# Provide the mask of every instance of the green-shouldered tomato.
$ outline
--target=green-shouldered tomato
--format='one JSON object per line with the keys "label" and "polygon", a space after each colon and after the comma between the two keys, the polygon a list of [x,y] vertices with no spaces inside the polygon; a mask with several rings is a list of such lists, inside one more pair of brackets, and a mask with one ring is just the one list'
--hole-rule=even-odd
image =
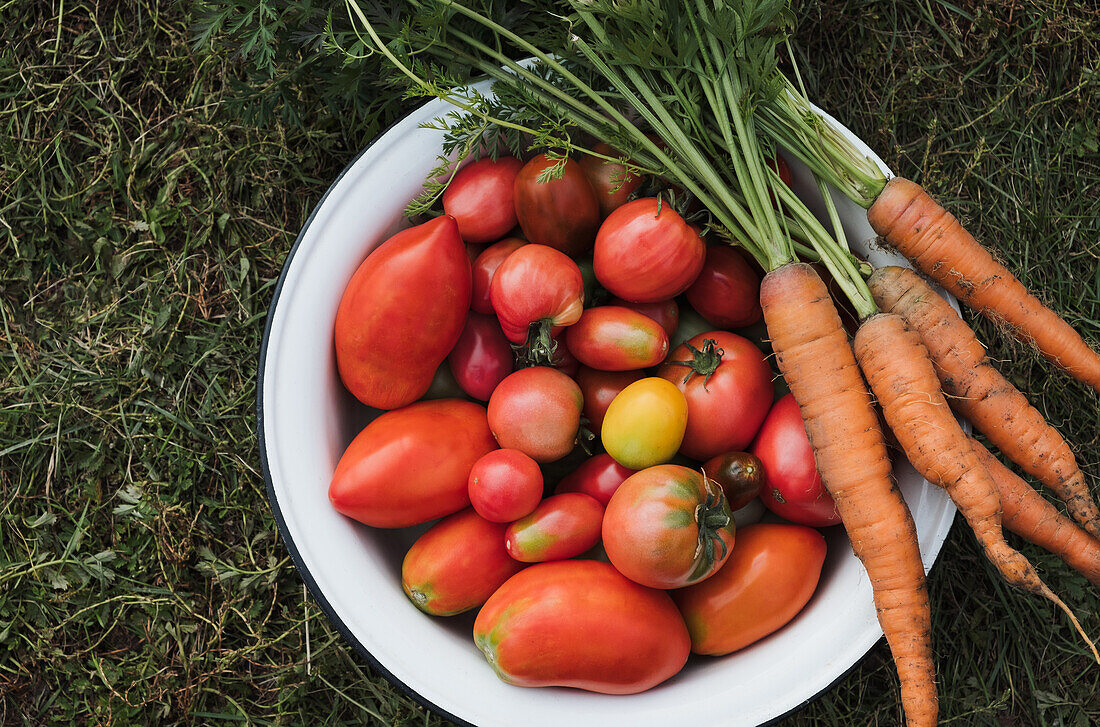
{"label": "green-shouldered tomato", "polygon": [[528,563],[568,559],[587,551],[599,541],[604,508],[602,504],[587,494],[571,492],[551,496],[540,502],[532,512],[507,526],[505,533],[505,546],[509,555],[516,560]]}
{"label": "green-shouldered tomato", "polygon": [[682,392],[673,383],[658,377],[647,377],[630,384],[619,393],[607,408],[601,429],[601,437],[605,450],[618,462],[628,468],[638,470],[668,461],[676,454],[682,443],[687,424],[688,412],[687,402]]}
{"label": "green-shouldered tomato", "polygon": [[620,306],[603,306],[585,310],[578,321],[565,330],[565,341],[571,353],[582,364],[591,368],[610,371],[630,371],[655,366],[663,361],[669,350],[669,336],[657,321],[639,312]]}

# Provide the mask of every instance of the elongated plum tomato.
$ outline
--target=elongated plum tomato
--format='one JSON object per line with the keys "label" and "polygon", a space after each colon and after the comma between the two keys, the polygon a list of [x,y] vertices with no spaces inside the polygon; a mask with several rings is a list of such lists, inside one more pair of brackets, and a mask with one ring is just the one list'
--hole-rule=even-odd
{"label": "elongated plum tomato", "polygon": [[442,399],[415,403],[380,415],[357,435],[338,462],[329,489],[329,499],[338,512],[371,526],[385,528],[407,527],[445,516],[469,506],[467,480],[474,463],[497,445],[489,428],[485,407],[465,400]]}
{"label": "elongated plum tomato", "polygon": [[634,471],[621,465],[606,453],[600,453],[586,460],[575,470],[560,481],[555,488],[555,494],[578,492],[589,495],[606,507],[615,491]]}
{"label": "elongated plum tomato", "polygon": [[774,404],[749,450],[763,462],[764,480],[760,497],[765,506],[774,513],[792,522],[813,527],[823,527],[841,523],[835,502],[822,483],[798,405],[792,394],[786,394]]}
{"label": "elongated plum tomato", "polygon": [[336,316],[334,336],[337,365],[342,382],[363,404],[381,409],[394,409],[411,403],[426,394],[437,369],[460,336],[471,300],[471,267],[454,219],[446,215],[396,234],[370,253],[353,275],[344,292]]}
{"label": "elongated plum tomato", "polygon": [[500,239],[517,225],[514,201],[514,182],[524,162],[510,156],[502,156],[497,159],[483,158],[465,165],[455,175],[442,195],[442,203],[445,213],[456,219],[462,239],[467,243],[482,244]]}
{"label": "elongated plum tomato", "polygon": [[486,314],[494,313],[490,298],[490,285],[498,267],[510,254],[528,242],[517,238],[506,238],[484,248],[472,262],[472,286],[471,309],[479,313]]}
{"label": "elongated plum tomato", "polygon": [[613,371],[630,371],[655,366],[663,361],[669,349],[668,335],[658,322],[643,314],[627,308],[615,306],[602,306],[584,310],[579,320],[567,328],[564,335],[569,350],[580,363],[594,369]]}
{"label": "elongated plum tomato", "polygon": [[513,369],[513,358],[511,346],[503,334],[496,317],[471,311],[468,315],[465,327],[447,359],[455,379],[465,393],[476,400],[487,401],[495,388]]}
{"label": "elongated plum tomato", "polygon": [[505,524],[491,522],[481,517],[473,509],[466,509],[441,519],[415,541],[402,562],[402,584],[404,592],[419,609],[431,615],[444,616],[454,615],[481,606],[497,588],[525,566],[509,556],[504,545]]}
{"label": "elongated plum tomato", "polygon": [[[629,201],[631,195],[644,181],[640,175],[630,173],[627,168],[621,163],[585,154],[578,160],[596,194],[599,204],[601,218],[605,218],[613,211]],[[599,142],[591,150],[608,157],[616,157],[620,154],[605,142]]]}
{"label": "elongated plum tomato", "polygon": [[697,336],[671,353],[667,362],[658,369],[657,375],[671,382],[684,393],[688,406],[687,426],[680,452],[694,459],[705,460],[724,452],[742,450],[750,444],[767,415],[773,399],[772,372],[760,350],[747,339],[726,331],[712,331]]}
{"label": "elongated plum tomato", "polygon": [[705,261],[699,276],[686,292],[686,298],[693,308],[716,328],[726,329],[747,327],[760,320],[763,314],[759,301],[761,277],[750,265],[739,251],[728,245],[716,244],[707,247]]}
{"label": "elongated plum tomato", "polygon": [[514,190],[515,210],[524,236],[532,243],[549,246],[574,257],[591,248],[601,221],[598,197],[580,165],[572,159],[565,159],[560,177],[538,181],[546,170],[559,165],[560,160],[552,160],[542,153],[525,164],[515,179]]}
{"label": "elongated plum tomato", "polygon": [[817,587],[826,554],[826,541],[819,532],[809,527],[783,523],[760,523],[738,530],[736,546],[724,567],[708,580],[672,593],[691,634],[693,652],[706,655],[722,655],[741,649],[776,631],[791,621],[809,601]]}
{"label": "elongated plum tomato", "polygon": [[517,449],[499,449],[487,453],[475,463],[469,475],[468,486],[471,503],[479,515],[492,522],[509,523],[533,512],[542,499],[544,486],[543,475],[537,463],[530,457]]}
{"label": "elongated plum tomato", "polygon": [[548,336],[557,335],[563,328],[576,322],[583,312],[583,279],[576,263],[565,254],[545,245],[529,244],[517,249],[504,260],[497,269],[490,287],[490,300],[506,337],[515,344],[527,341],[533,324],[539,324]]}
{"label": "elongated plum tomato", "polygon": [[599,281],[612,295],[634,302],[652,302],[670,299],[683,292],[693,283],[703,267],[706,246],[697,231],[666,203],[662,203],[656,198],[642,198],[627,203],[612,212],[602,224],[597,235],[593,255],[595,273]]}
{"label": "elongated plum tomato", "polygon": [[722,566],[734,545],[735,525],[729,506],[720,486],[697,471],[677,465],[659,465],[638,472],[622,483],[608,503],[603,520],[602,541],[608,558],[621,573],[640,584],[655,588],[678,588],[707,579]]}
{"label": "elongated plum tomato", "polygon": [[687,402],[682,392],[673,383],[658,377],[647,377],[630,384],[619,393],[607,408],[601,429],[601,437],[605,450],[618,462],[628,468],[639,470],[669,461],[679,449],[683,440],[688,418]]}
{"label": "elongated plum tomato", "polygon": [[581,391],[576,383],[566,375],[555,369],[547,367],[532,367],[517,371],[506,378],[497,386],[488,403],[488,424],[501,447],[519,450],[541,463],[553,462],[570,453],[575,445],[583,403]]}
{"label": "elongated plum tomato", "polygon": [[563,560],[532,565],[513,576],[493,594],[479,612],[474,624],[474,641],[498,675],[506,683],[519,686],[562,686],[609,694],[634,694],[653,687],[680,672],[690,654],[690,640],[685,626],[668,593],[644,587],[621,575],[609,564],[593,560]]}
{"label": "elongated plum tomato", "polygon": [[645,373],[641,370],[616,372],[599,370],[581,366],[574,376],[581,389],[584,401],[583,414],[589,421],[589,428],[594,432],[600,432],[607,409],[618,394],[629,385],[645,377]]}
{"label": "elongated plum tomato", "polygon": [[666,332],[670,337],[674,335],[679,325],[679,306],[675,299],[644,303],[637,303],[613,297],[606,305],[625,307],[643,314],[657,322]]}
{"label": "elongated plum tomato", "polygon": [[533,512],[509,524],[505,532],[505,546],[509,555],[518,561],[529,563],[568,559],[588,551],[600,540],[604,506],[592,496],[582,493],[572,492],[550,496],[537,505]]}

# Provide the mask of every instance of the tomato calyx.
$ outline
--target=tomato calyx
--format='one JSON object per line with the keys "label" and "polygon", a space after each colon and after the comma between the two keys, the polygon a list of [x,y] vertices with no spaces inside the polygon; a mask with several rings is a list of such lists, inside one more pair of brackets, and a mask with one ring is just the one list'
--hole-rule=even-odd
{"label": "tomato calyx", "polygon": [[[699,539],[696,553],[703,553],[703,563],[706,569],[718,559],[724,559],[728,551],[727,543],[719,536],[719,531],[729,526],[733,518],[727,501],[720,486],[703,473],[707,494],[706,499],[695,508],[695,519],[698,527]],[[721,547],[721,554],[716,559],[715,540]]]}
{"label": "tomato calyx", "polygon": [[706,389],[710,379],[714,374],[721,363],[724,355],[724,349],[717,347],[717,340],[708,338],[703,341],[702,348],[697,348],[689,343],[685,344],[694,357],[690,360],[671,361],[670,364],[686,366],[690,368],[683,381],[686,385],[694,375],[704,376],[703,388]]}
{"label": "tomato calyx", "polygon": [[541,366],[554,367],[553,358],[558,345],[551,335],[554,325],[551,318],[546,317],[530,323],[527,340],[521,344],[512,344],[515,362],[517,369]]}

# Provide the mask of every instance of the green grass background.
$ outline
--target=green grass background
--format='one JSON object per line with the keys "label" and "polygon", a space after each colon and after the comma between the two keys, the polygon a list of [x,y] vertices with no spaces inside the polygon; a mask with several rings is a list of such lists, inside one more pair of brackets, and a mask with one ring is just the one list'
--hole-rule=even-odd
{"label": "green grass background", "polygon": [[[306,591],[274,529],[259,468],[253,413],[257,356],[273,284],[298,230],[333,177],[406,106],[372,77],[326,59],[316,37],[329,6],[317,3],[64,0],[28,3],[5,0],[0,5],[0,716],[2,724],[444,724],[379,677],[336,633]],[[1100,339],[1100,10],[1094,2],[808,0],[796,4],[813,96],[877,150],[895,170],[922,183],[1095,345]],[[1063,616],[1047,602],[1010,591],[994,576],[965,527],[956,526],[930,576],[935,650],[944,723],[1011,727],[1100,725],[1100,672]],[[1095,494],[1100,491],[1100,408],[1096,394],[1067,379],[983,321],[973,321],[991,354],[1074,446]],[[899,718],[896,676],[881,644],[835,687],[782,725],[896,725]],[[1098,591],[1050,555],[1022,546],[1092,635],[1100,638]],[[290,43],[291,24],[307,46]]]}

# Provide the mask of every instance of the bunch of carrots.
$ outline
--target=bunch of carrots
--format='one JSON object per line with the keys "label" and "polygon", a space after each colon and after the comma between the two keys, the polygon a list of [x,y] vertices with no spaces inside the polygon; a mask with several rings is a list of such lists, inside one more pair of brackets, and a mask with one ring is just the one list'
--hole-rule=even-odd
{"label": "bunch of carrots", "polygon": [[[1007,327],[1061,369],[1100,392],[1100,356],[1066,322],[1046,307],[917,184],[889,176],[814,112],[802,88],[779,70],[780,56],[794,57],[789,48],[790,9],[783,0],[652,0],[630,4],[606,0],[572,0],[569,16],[548,16],[545,22],[563,26],[558,41],[527,39],[492,18],[491,8],[444,0],[412,3],[401,23],[387,25],[346,0],[367,44],[388,57],[416,92],[448,99],[467,115],[466,149],[474,148],[494,126],[565,153],[596,154],[577,141],[581,136],[612,144],[630,170],[657,174],[704,205],[712,233],[745,250],[766,270],[759,297],[779,367],[798,402],[822,479],[835,500],[856,554],[869,573],[881,625],[900,675],[903,710],[911,727],[937,724],[938,706],[931,652],[929,603],[913,519],[894,481],[875,402],[916,471],[948,492],[992,563],[1008,583],[1049,599],[1065,611],[1100,663],[1100,656],[1068,607],[1045,585],[1026,558],[1004,541],[1004,527],[1049,550],[1100,587],[1100,512],[1068,444],[994,367],[966,322],[917,273],[900,267],[872,270],[849,251],[829,187],[867,209],[868,222],[884,241],[965,304]],[[823,225],[764,161],[778,149],[804,162],[815,175],[831,224]],[[970,421],[1001,453],[1065,501],[1068,518],[963,431],[952,410]],[[443,81],[439,69],[455,67],[495,78],[496,102]],[[825,266],[862,321],[851,341],[824,282],[808,261]],[[517,63],[512,56],[531,56],[534,63]],[[470,27],[493,36],[486,44]]]}

